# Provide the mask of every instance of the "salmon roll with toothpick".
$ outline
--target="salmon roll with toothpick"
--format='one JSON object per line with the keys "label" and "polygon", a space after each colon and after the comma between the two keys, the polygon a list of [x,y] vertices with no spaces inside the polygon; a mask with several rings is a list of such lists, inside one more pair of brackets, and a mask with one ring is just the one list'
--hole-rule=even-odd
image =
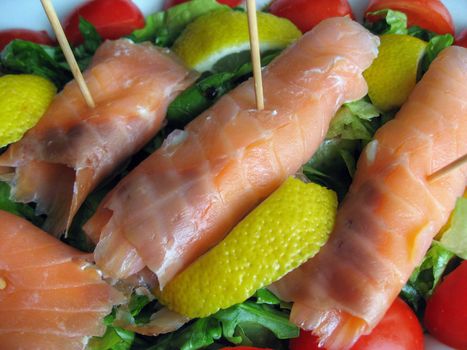
{"label": "salmon roll with toothpick", "polygon": [[362,73],[377,56],[379,39],[357,23],[347,18],[333,18],[323,22],[284,52],[263,71],[265,110],[257,111],[255,107],[253,80],[249,80],[221,98],[215,105],[189,124],[183,131],[179,130],[171,134],[159,149],[135,169],[109,193],[84,229],[97,244],[95,252],[96,262],[106,275],[116,279],[131,276],[147,266],[157,277],[161,289],[179,272],[212,247],[219,243],[235,225],[260,202],[277,189],[288,176],[295,174],[304,163],[309,160],[324,138],[332,118],[343,103],[364,97],[368,90]]}
{"label": "salmon roll with toothpick", "polygon": [[163,124],[168,104],[195,80],[195,76],[167,51],[148,44],[135,44],[125,38],[115,41],[107,41],[97,50],[90,66],[84,73],[84,77],[96,105],[95,109],[87,106],[76,81],[70,82],[56,97],[39,123],[18,142],[10,146],[6,152],[0,156],[0,178],[11,182],[13,199],[19,202],[37,202],[37,213],[49,215],[44,229],[57,235],[61,234],[69,227],[74,216],[88,194],[106,177],[110,175],[132,155],[142,148],[160,129]]}

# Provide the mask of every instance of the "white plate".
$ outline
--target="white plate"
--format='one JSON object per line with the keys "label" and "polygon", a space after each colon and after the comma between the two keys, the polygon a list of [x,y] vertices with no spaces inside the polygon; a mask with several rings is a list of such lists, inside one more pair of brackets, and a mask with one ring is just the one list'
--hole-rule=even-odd
{"label": "white plate", "polygon": [[[45,29],[52,33],[47,19],[43,11],[39,0],[0,0],[0,12],[1,16],[0,23],[0,30],[12,28],[25,28],[37,30]],[[467,0],[442,0],[452,15],[458,33],[467,28]],[[86,2],[86,0],[52,0],[61,19],[65,18],[77,5]],[[134,0],[144,14],[149,14],[161,9],[164,0]],[[349,0],[352,6],[355,15],[360,19],[364,10],[368,4],[368,0]],[[431,337],[426,337],[426,350],[449,350],[453,349],[441,344]],[[268,0],[256,0],[259,6],[268,2]]]}

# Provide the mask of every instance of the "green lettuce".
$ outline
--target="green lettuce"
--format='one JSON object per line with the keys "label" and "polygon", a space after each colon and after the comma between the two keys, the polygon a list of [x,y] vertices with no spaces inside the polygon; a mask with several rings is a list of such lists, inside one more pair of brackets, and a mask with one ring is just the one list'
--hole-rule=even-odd
{"label": "green lettuce", "polygon": [[446,34],[442,35],[435,35],[430,39],[426,48],[424,57],[423,57],[421,65],[422,73],[426,72],[431,64],[440,53],[446,48],[450,46],[454,43],[454,37],[450,34]]}
{"label": "green lettuce", "polygon": [[[4,73],[22,73],[38,75],[50,80],[60,89],[69,81],[73,78],[70,68],[62,52],[60,47],[55,47],[38,44],[18,39],[13,41],[4,48],[0,55],[0,64]],[[73,52],[77,60],[80,69],[83,70],[88,66],[95,52],[101,43],[102,39],[93,26],[82,18],[80,18],[79,28],[84,38],[84,43],[73,48]]]}
{"label": "green lettuce", "polygon": [[375,16],[379,16],[383,18],[378,21],[374,22],[370,22],[366,21],[365,25],[369,30],[375,34],[381,35],[386,34],[408,34],[407,23],[407,16],[405,13],[388,9],[385,9],[377,11],[368,13],[368,15]]}
{"label": "green lettuce", "polygon": [[200,16],[217,9],[229,9],[229,7],[221,4],[214,0],[192,0],[167,9],[169,10],[154,13],[146,18],[146,25],[141,29],[136,30],[128,37],[136,42],[150,41],[159,46],[166,47],[170,47],[188,24]]}
{"label": "green lettuce", "polygon": [[[105,317],[104,323],[107,327],[105,334],[101,337],[95,337],[91,338],[87,346],[87,350],[129,350],[133,345],[135,341],[135,333],[115,326],[113,324],[116,318],[118,307],[115,307],[112,313]],[[143,295],[133,294],[127,306],[131,317],[137,317],[148,304],[150,304],[150,299],[146,296]]]}
{"label": "green lettuce", "polygon": [[338,138],[349,140],[360,140],[368,142],[371,140],[376,128],[371,122],[374,118],[380,117],[383,113],[371,103],[368,98],[363,98],[363,99],[344,104],[335,115],[331,123],[326,137],[329,139]]}
{"label": "green lettuce", "polygon": [[401,294],[412,306],[420,315],[423,311],[427,300],[432,294],[434,290],[441,280],[442,276],[449,272],[458,260],[455,255],[463,259],[467,259],[467,198],[463,197],[458,199],[450,220],[443,231],[439,235],[439,240],[434,240],[432,245],[425,256],[420,266],[415,269],[409,280],[403,289]]}
{"label": "green lettuce", "polygon": [[342,200],[347,192],[352,180],[355,171],[358,158],[365,145],[371,140],[376,130],[393,117],[393,115],[383,113],[376,108],[370,101],[368,97],[345,104],[340,108],[331,122],[326,138],[315,153],[313,157],[304,165],[303,172],[310,180],[334,190],[338,195],[339,199]]}
{"label": "green lettuce", "polygon": [[456,205],[449,223],[447,228],[442,234],[440,240],[440,244],[445,248],[454,253],[458,256],[463,259],[467,259],[467,198],[463,197],[457,200]]}
{"label": "green lettuce", "polygon": [[151,345],[147,350],[196,350],[211,346],[215,348],[217,344],[238,344],[273,347],[282,350],[283,344],[280,340],[298,337],[299,329],[289,321],[288,312],[267,304],[260,304],[251,300],[218,312],[212,316],[195,320],[178,331],[156,338],[155,344]]}
{"label": "green lettuce", "polygon": [[409,280],[403,288],[400,295],[406,300],[419,315],[421,315],[426,305],[426,301],[431,295],[436,287],[439,283],[449,264],[455,255],[450,251],[445,248],[438,242],[434,240],[433,244],[425,256],[420,266],[417,267],[412,274]]}

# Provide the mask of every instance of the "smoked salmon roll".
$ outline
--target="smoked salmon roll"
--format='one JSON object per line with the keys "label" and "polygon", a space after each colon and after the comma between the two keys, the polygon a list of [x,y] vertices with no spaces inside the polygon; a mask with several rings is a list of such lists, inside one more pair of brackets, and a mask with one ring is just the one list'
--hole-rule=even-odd
{"label": "smoked salmon roll", "polygon": [[231,228],[259,203],[276,189],[289,176],[295,174],[304,163],[309,160],[325,137],[331,119],[342,104],[366,96],[367,86],[362,74],[377,55],[379,39],[357,23],[347,18],[332,18],[324,21],[284,52],[264,70],[263,77],[266,111],[255,110],[254,83],[249,80],[221,98],[215,105],[189,124],[184,131],[178,130],[169,135],[160,149],[153,154],[126,177],[104,199],[96,213],[84,227],[89,236],[98,243],[95,252],[96,262],[106,275],[116,278],[123,278],[136,273],[146,266],[156,274],[161,288],[180,271],[224,238]]}
{"label": "smoked salmon roll", "polygon": [[91,336],[102,336],[106,329],[103,318],[112,311],[112,307],[125,301],[123,295],[102,280],[100,272],[88,260],[93,257],[66,245],[25,220],[0,210],[0,348],[11,350],[21,349],[76,350],[83,350]]}
{"label": "smoked salmon roll", "polygon": [[70,82],[56,97],[39,123],[18,142],[10,146],[6,152],[0,156],[0,178],[9,181],[12,186],[12,197],[19,202],[37,202],[37,213],[48,215],[45,229],[57,235],[63,233],[84,200],[97,184],[123,164],[126,159],[144,146],[159,130],[163,123],[168,105],[178,94],[192,83],[195,77],[171,54],[150,44],[135,44],[126,39],[107,41],[98,48],[90,66],[83,74],[97,107],[92,109],[87,106],[75,81]]}
{"label": "smoked salmon roll", "polygon": [[467,48],[451,47],[444,50],[432,65],[395,118],[378,130],[373,141],[368,144],[359,161],[354,181],[337,215],[336,226],[328,242],[315,257],[274,284],[271,289],[285,300],[294,302],[290,319],[300,327],[312,331],[320,337],[320,342],[327,350],[341,350],[350,348],[362,334],[368,334],[382,318],[416,267],[420,264],[434,237],[446,222],[458,198],[463,195],[467,182],[467,169],[466,165],[434,181],[429,181],[426,177],[467,153]]}

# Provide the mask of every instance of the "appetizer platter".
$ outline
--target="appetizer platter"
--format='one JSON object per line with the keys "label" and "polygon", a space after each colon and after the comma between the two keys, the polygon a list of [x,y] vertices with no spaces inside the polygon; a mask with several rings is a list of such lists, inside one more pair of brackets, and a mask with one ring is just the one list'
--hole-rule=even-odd
{"label": "appetizer platter", "polygon": [[[9,13],[14,5],[19,14],[0,22],[0,350],[27,349],[151,350],[196,349],[279,350],[467,349],[467,106],[467,1],[410,0],[283,0],[248,2],[257,13],[240,0],[141,1],[119,0],[6,2],[0,3],[0,12]],[[257,43],[258,56],[249,55]]]}

